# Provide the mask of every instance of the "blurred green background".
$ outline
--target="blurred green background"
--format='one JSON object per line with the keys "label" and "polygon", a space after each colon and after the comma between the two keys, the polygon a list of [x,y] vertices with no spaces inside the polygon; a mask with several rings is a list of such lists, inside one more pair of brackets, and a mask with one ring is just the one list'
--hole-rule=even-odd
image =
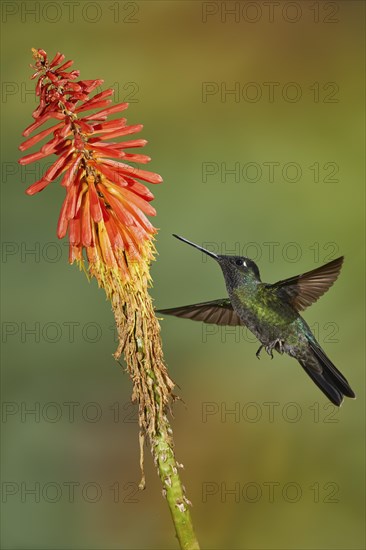
{"label": "blurred green background", "polygon": [[350,381],[359,398],[336,411],[294,361],[285,357],[255,359],[256,344],[248,333],[216,330],[172,317],[161,322],[166,360],[184,403],[175,404],[173,423],[177,457],[185,466],[182,477],[193,506],[193,520],[202,549],[364,549],[364,214],[364,2],[355,2],[108,2],[78,3],[3,2],[2,44],[2,181],[3,269],[2,318],[3,548],[128,549],[165,549],[177,547],[168,509],[148,451],[146,460],[147,490],[139,493],[138,436],[135,409],[130,404],[131,382],[111,356],[116,347],[111,309],[100,289],[67,263],[67,247],[56,239],[55,230],[64,190],[55,184],[31,199],[23,192],[44,168],[44,164],[19,169],[17,145],[36,105],[30,76],[31,47],[44,48],[51,58],[57,50],[74,59],[83,79],[104,78],[106,86],[116,86],[116,101],[129,101],[128,123],[143,123],[151,169],[162,174],[165,184],[154,187],[159,255],[152,268],[154,303],[163,308],[226,296],[219,267],[171,237],[172,231],[222,252],[247,253],[258,261],[263,280],[270,282],[310,269],[342,253],[347,257],[337,285],[305,314],[326,351]]}

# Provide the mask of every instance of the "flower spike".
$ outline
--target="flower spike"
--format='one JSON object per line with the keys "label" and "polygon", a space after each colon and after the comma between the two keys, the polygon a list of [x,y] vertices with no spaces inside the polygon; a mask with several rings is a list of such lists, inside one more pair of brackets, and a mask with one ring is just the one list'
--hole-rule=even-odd
{"label": "flower spike", "polygon": [[[156,230],[144,215],[154,216],[156,212],[149,204],[154,196],[139,180],[154,184],[163,182],[158,174],[133,167],[129,162],[145,164],[151,159],[145,155],[125,153],[124,148],[145,146],[146,141],[141,139],[122,142],[114,141],[119,137],[141,132],[142,125],[127,126],[125,118],[107,119],[113,114],[120,113],[128,108],[127,102],[110,105],[109,97],[113,95],[113,89],[107,89],[90,98],[89,94],[101,84],[103,80],[75,80],[79,75],[78,71],[67,71],[72,65],[73,61],[65,61],[65,56],[58,52],[50,62],[45,50],[33,50],[35,72],[31,78],[37,78],[36,90],[41,102],[33,114],[35,120],[24,132],[26,139],[19,148],[25,151],[51,135],[50,139],[36,152],[26,155],[18,161],[23,165],[39,160],[62,150],[62,154],[39,180],[27,188],[27,194],[32,195],[41,191],[62,174],[61,185],[66,189],[66,197],[59,218],[57,234],[61,239],[68,231],[70,246],[70,261],[84,262],[83,249],[90,247],[100,250],[105,264],[117,272],[123,282],[130,277],[120,256],[126,255],[126,259],[146,256],[150,260],[152,256],[152,240]],[[100,255],[89,253],[89,270],[101,281],[98,269]],[[44,130],[38,130],[49,119],[57,119],[57,124]],[[95,111],[83,117],[80,113],[91,110]]]}
{"label": "flower spike", "polygon": [[[175,396],[173,392],[174,386],[164,362],[159,323],[148,291],[151,284],[150,266],[155,250],[153,241],[156,230],[147,217],[157,214],[151,203],[154,196],[144,183],[157,184],[163,182],[160,175],[134,166],[129,163],[146,164],[151,160],[149,156],[127,151],[146,146],[146,140],[129,138],[142,130],[142,124],[128,125],[125,118],[107,119],[112,115],[118,116],[129,107],[127,103],[111,104],[112,88],[90,97],[90,93],[102,84],[102,80],[78,80],[79,70],[69,70],[73,63],[58,51],[51,61],[43,49],[33,49],[34,65],[32,78],[37,79],[36,88],[39,104],[33,113],[34,120],[22,133],[26,139],[18,148],[23,152],[37,144],[41,148],[20,158],[20,164],[25,165],[52,155],[56,157],[40,179],[26,190],[27,195],[33,195],[43,190],[58,178],[65,191],[65,196],[60,212],[57,227],[57,238],[69,237],[69,263],[77,262],[89,276],[96,278],[100,287],[104,288],[113,310],[118,336],[118,348],[114,355],[117,360],[123,352],[127,369],[133,384],[132,401],[137,401],[139,409],[139,433],[141,478],[140,489],[145,488],[144,465],[144,442],[148,439],[169,506],[179,542],[184,550],[198,550],[199,546],[194,534],[184,488],[179,477],[168,414]],[[52,126],[40,129],[46,121]]]}

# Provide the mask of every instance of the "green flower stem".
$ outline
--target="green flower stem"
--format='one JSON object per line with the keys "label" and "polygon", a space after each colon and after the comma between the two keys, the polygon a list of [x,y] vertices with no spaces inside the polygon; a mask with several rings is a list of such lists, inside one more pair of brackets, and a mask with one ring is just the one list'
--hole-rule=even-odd
{"label": "green flower stem", "polygon": [[199,550],[199,545],[194,532],[189,508],[191,504],[187,497],[178,472],[182,465],[178,464],[175,457],[173,437],[168,415],[175,398],[173,391],[174,383],[170,378],[164,362],[160,332],[160,326],[155,314],[147,288],[147,278],[142,282],[138,279],[131,288],[119,287],[119,292],[113,293],[112,302],[119,339],[119,346],[115,354],[117,360],[123,351],[129,374],[133,383],[132,401],[137,401],[139,408],[139,422],[140,464],[142,476],[139,489],[145,488],[144,461],[144,443],[148,438],[154,462],[163,486],[162,493],[168,502],[178,541],[182,550]]}
{"label": "green flower stem", "polygon": [[178,468],[183,466],[176,462],[175,456],[172,446],[171,438],[168,433],[171,429],[166,419],[166,425],[156,437],[153,443],[153,450],[157,464],[159,475],[163,484],[163,494],[166,498],[168,503],[179,543],[182,550],[199,550],[199,545],[194,532],[189,507],[192,503],[186,498],[184,488],[179,477]]}

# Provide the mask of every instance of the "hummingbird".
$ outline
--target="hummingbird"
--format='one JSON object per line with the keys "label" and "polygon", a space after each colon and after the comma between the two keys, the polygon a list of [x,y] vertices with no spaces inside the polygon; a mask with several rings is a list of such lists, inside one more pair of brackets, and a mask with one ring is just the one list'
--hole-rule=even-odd
{"label": "hummingbird", "polygon": [[344,260],[342,256],[313,270],[270,284],[261,281],[258,266],[249,258],[241,256],[223,255],[216,254],[180,236],[172,234],[178,239],[196,248],[217,261],[224,276],[228,297],[216,300],[168,309],[159,309],[158,313],[171,315],[217,325],[246,326],[260,342],[260,346],[256,353],[258,359],[263,348],[273,359],[273,350],[281,354],[285,353],[296,359],[308,375],[333,404],[340,407],[344,396],[355,399],[355,394],[346,379],[326,355],[305,320],[299,313],[315,302],[333,285],[339,274]]}

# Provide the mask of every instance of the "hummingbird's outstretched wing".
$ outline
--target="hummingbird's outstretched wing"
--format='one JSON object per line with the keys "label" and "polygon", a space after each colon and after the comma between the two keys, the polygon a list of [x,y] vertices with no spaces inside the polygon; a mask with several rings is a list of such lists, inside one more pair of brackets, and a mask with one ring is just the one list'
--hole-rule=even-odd
{"label": "hummingbird's outstretched wing", "polygon": [[234,310],[229,299],[226,298],[217,300],[195,304],[168,309],[161,309],[156,311],[159,313],[171,315],[183,318],[186,318],[211,324],[236,326],[237,325],[243,325],[243,324],[240,318]]}
{"label": "hummingbird's outstretched wing", "polygon": [[298,311],[302,311],[315,302],[330,288],[340,273],[344,258],[344,256],[340,256],[339,258],[317,268],[284,280],[267,286],[267,288],[271,289],[283,300],[287,301]]}
{"label": "hummingbird's outstretched wing", "polygon": [[266,288],[272,289],[282,299],[287,301],[298,311],[302,311],[316,301],[330,288],[337,278],[340,272],[344,260],[343,256],[309,272],[276,282]]}

